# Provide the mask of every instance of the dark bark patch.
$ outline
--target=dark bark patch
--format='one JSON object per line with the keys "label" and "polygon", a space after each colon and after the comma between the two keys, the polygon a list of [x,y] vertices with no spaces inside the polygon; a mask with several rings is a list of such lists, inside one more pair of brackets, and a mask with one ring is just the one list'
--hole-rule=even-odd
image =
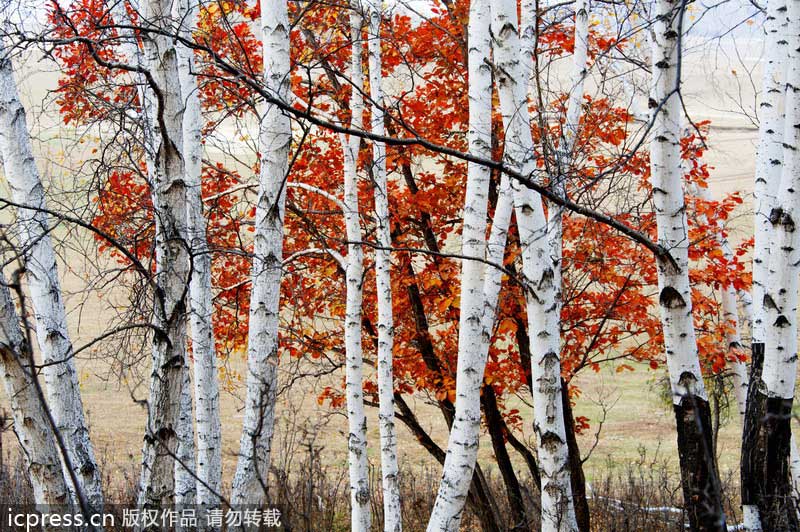
{"label": "dark bark patch", "polygon": [[761,376],[763,367],[764,343],[754,343],[752,349],[752,361],[746,413],[744,423],[741,459],[741,482],[742,504],[758,506],[763,529],[778,532],[796,532],[800,527],[792,494],[790,463],[790,423],[792,400],[769,397]]}
{"label": "dark bark patch", "polygon": [[726,532],[725,515],[722,507],[719,478],[713,453],[712,429],[710,407],[707,401],[693,395],[686,395],[680,404],[674,406],[678,436],[678,444],[684,503],[684,507],[689,520],[691,530],[698,532]]}
{"label": "dark bark patch", "polygon": [[667,287],[663,288],[659,296],[659,301],[661,305],[669,309],[677,309],[686,307],[686,303],[682,295],[674,288],[668,285]]}

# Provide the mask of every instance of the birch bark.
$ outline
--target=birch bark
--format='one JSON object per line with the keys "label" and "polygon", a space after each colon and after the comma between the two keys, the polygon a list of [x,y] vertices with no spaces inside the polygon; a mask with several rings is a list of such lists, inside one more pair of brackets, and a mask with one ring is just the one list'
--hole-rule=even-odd
{"label": "birch bark", "polygon": [[[178,443],[174,467],[175,485],[175,506],[180,509],[187,508],[194,508],[196,500],[197,485],[195,467],[195,440],[191,388],[191,383],[188,365],[184,365],[182,372],[182,384],[177,426],[176,430]],[[178,530],[187,530],[182,527]]]}
{"label": "birch bark", "polygon": [[[458,531],[477,456],[481,417],[479,392],[483,379],[485,360],[482,350],[489,340],[484,327],[484,259],[486,248],[486,218],[490,172],[488,168],[469,162],[463,220],[461,288],[455,411],[440,486],[428,526],[427,531]],[[468,29],[469,125],[468,137],[470,154],[490,159],[491,155],[492,72],[488,63],[491,47],[489,14],[492,5],[486,0],[473,0],[470,5]]]}
{"label": "birch bark", "polygon": [[[218,507],[221,487],[221,429],[219,409],[219,390],[215,344],[212,318],[213,300],[211,273],[211,257],[206,236],[206,220],[204,216],[201,189],[202,157],[202,118],[196,78],[193,74],[196,70],[195,52],[183,45],[177,43],[178,71],[184,105],[183,125],[184,159],[186,168],[188,240],[191,248],[193,269],[189,293],[191,334],[194,369],[195,414],[197,437],[197,455],[196,470],[197,476],[196,503],[205,509]],[[199,6],[195,0],[181,0],[177,4],[182,36],[191,41],[192,31],[196,28]]]}
{"label": "birch bark", "polygon": [[45,510],[47,506],[66,506],[70,504],[70,495],[65,482],[59,455],[48,420],[31,379],[35,377],[35,368],[30,367],[27,342],[19,324],[19,320],[5,278],[0,271],[0,378],[10,405],[14,423],[14,430],[24,454],[27,471],[33,490],[35,504]]}
{"label": "birch bark", "polygon": [[764,66],[761,101],[759,108],[759,143],[757,149],[754,194],[754,231],[751,337],[751,372],[749,378],[748,402],[744,423],[741,459],[741,485],[744,523],[748,531],[761,531],[762,527],[759,509],[760,492],[764,484],[762,456],[758,448],[760,426],[765,407],[758,399],[757,389],[762,386],[761,377],[765,351],[766,329],[764,300],[769,276],[769,264],[771,256],[772,226],[770,222],[770,213],[776,202],[783,167],[784,105],[785,95],[784,90],[788,53],[786,10],[787,0],[768,0],[766,4],[766,16],[764,24],[766,60]]}
{"label": "birch bark", "polygon": [[653,137],[650,146],[651,178],[659,244],[669,251],[674,260],[674,264],[662,258],[658,259],[659,302],[674,410],[676,414],[684,503],[692,529],[700,531],[725,531],[725,519],[720,499],[719,479],[712,454],[710,410],[700,369],[692,312],[691,289],[689,278],[688,247],[679,133],[682,113],[677,91],[680,83],[679,60],[683,11],[679,0],[657,0],[655,7],[651,104],[654,108]]}
{"label": "birch bark", "polygon": [[[270,460],[271,442],[274,430],[274,412],[277,388],[278,332],[285,204],[285,182],[288,171],[288,160],[291,143],[291,126],[289,117],[274,104],[266,104],[260,121],[259,134],[259,148],[261,156],[252,278],[252,287],[248,342],[248,371],[245,416],[236,473],[233,481],[232,504],[237,505],[263,505]],[[265,87],[275,97],[288,102],[290,93],[289,21],[286,0],[261,0],[261,27],[263,46]]]}
{"label": "birch bark", "polygon": [[[382,142],[372,142],[373,160],[372,173],[374,182],[375,213],[377,224],[377,240],[379,247],[375,252],[376,289],[378,312],[378,373],[381,464],[385,532],[398,532],[402,531],[401,509],[398,479],[397,444],[394,410],[393,362],[394,331],[390,249],[392,245],[386,169],[386,147]],[[381,26],[382,11],[381,0],[373,0],[368,7],[369,40],[368,44],[371,109],[371,129],[374,134],[383,136],[386,132],[384,123],[382,77]]]}
{"label": "birch bark", "polygon": [[764,410],[762,419],[755,422],[758,430],[756,452],[763,455],[756,459],[763,482],[757,504],[763,529],[773,531],[796,530],[800,527],[792,497],[790,457],[791,441],[791,413],[796,380],[798,280],[800,273],[800,233],[796,231],[795,220],[800,219],[800,111],[800,0],[789,0],[787,4],[788,34],[788,56],[785,92],[785,116],[783,138],[783,162],[775,203],[769,214],[771,238],[769,264],[763,298],[764,354],[761,382],[755,381],[749,400],[757,404],[756,411]]}
{"label": "birch bark", "polygon": [[[558,259],[548,238],[548,225],[540,196],[513,181],[515,211],[522,248],[522,270],[528,286],[526,292],[529,334],[531,339],[534,424],[542,473],[542,516],[541,528],[543,532],[577,530],[569,473],[568,452],[561,399],[560,337],[558,308],[559,288],[556,270]],[[492,16],[495,41],[495,58],[501,110],[504,119],[506,159],[509,165],[527,175],[535,175],[536,163],[531,134],[526,85],[518,81],[524,79],[524,62],[521,58],[516,5],[510,0],[495,2]]]}
{"label": "birch bark", "polygon": [[64,439],[70,461],[89,504],[94,510],[101,511],[103,506],[101,478],[86,425],[72,345],[68,331],[66,314],[47,217],[40,209],[46,209],[45,194],[33,153],[24,109],[20,101],[10,59],[5,57],[2,43],[0,43],[0,150],[5,176],[15,202],[32,208],[18,210],[19,244],[22,250],[27,272],[26,278],[33,305],[37,339],[45,366],[43,370],[47,399],[54,419]]}
{"label": "birch bark", "polygon": [[[182,123],[183,105],[178,84],[171,82],[178,77],[176,50],[172,39],[159,33],[143,32],[144,58],[156,87],[151,87],[155,103],[148,127],[153,134],[155,153],[150,186],[156,222],[155,252],[156,256],[156,291],[154,304],[153,323],[157,331],[153,338],[152,367],[147,425],[145,433],[140,484],[139,505],[144,508],[162,508],[175,504],[175,460],[179,442],[178,433],[186,358],[186,295],[189,278],[189,254],[186,239],[186,194],[184,176],[185,169],[182,154]],[[150,0],[144,4],[143,21],[165,21],[170,19],[170,4],[164,0]],[[151,527],[139,526],[144,530],[156,530]]]}
{"label": "birch bark", "polygon": [[[361,140],[357,135],[339,135],[344,158],[344,217],[347,241],[346,274],[345,348],[346,356],[346,400],[349,426],[348,451],[351,504],[351,529],[355,532],[368,532],[371,526],[371,517],[366,422],[363,398],[363,366],[361,336],[363,288],[363,252],[360,243],[362,239],[359,215],[358,190],[358,157]],[[350,19],[351,52],[350,79],[353,89],[350,101],[351,120],[350,127],[354,129],[362,129],[363,114],[362,23],[361,6],[355,1],[351,6]]]}

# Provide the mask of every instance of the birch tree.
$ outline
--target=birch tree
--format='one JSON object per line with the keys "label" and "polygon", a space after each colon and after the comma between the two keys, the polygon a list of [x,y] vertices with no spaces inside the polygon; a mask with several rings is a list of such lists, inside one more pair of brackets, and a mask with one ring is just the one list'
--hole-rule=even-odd
{"label": "birch tree", "polygon": [[[515,212],[522,251],[522,273],[528,285],[525,292],[531,348],[531,373],[533,386],[534,420],[542,478],[542,500],[541,525],[543,532],[577,530],[569,472],[568,451],[561,398],[560,340],[558,302],[560,289],[559,260],[548,237],[548,223],[545,217],[541,196],[513,181]],[[524,175],[534,176],[536,172],[536,162],[531,133],[526,84],[519,81],[526,79],[516,6],[513,2],[505,0],[495,3],[492,15],[497,83],[506,136],[505,145],[507,164]]]}
{"label": "birch tree", "polygon": [[[384,531],[389,532],[400,532],[402,528],[400,498],[398,480],[397,445],[394,410],[393,356],[394,336],[390,249],[392,245],[388,198],[386,162],[386,146],[380,142],[372,142],[373,154],[372,176],[374,181],[375,215],[377,223],[377,239],[378,247],[375,252],[376,287],[378,312],[378,374],[381,465],[384,517]],[[372,0],[368,7],[368,43],[371,110],[371,130],[374,135],[385,136],[385,130],[383,106],[381,39],[382,6],[379,0]]]}
{"label": "birch tree", "polygon": [[18,204],[30,206],[30,209],[19,209],[17,222],[19,243],[27,271],[26,278],[34,310],[36,334],[44,365],[43,370],[47,399],[55,422],[64,439],[69,460],[91,507],[98,511],[102,510],[103,500],[100,471],[97,465],[85,420],[77,373],[58,273],[48,220],[43,210],[47,208],[43,186],[33,153],[24,109],[20,101],[10,59],[0,42],[0,154],[2,158],[5,177],[10,187],[13,200]]}
{"label": "birch tree", "polygon": [[800,0],[788,0],[787,5],[787,35],[788,47],[785,92],[785,116],[783,132],[781,173],[774,204],[769,213],[770,251],[761,312],[764,336],[764,351],[763,368],[759,381],[754,373],[748,403],[748,417],[755,416],[747,420],[744,437],[754,438],[751,474],[756,482],[758,512],[763,529],[773,531],[798,530],[799,524],[792,494],[790,460],[791,436],[791,415],[796,379],[798,279],[800,272],[800,241],[794,222],[800,217],[800,99]]}
{"label": "birch tree", "polygon": [[[186,365],[186,292],[190,276],[188,245],[186,241],[186,190],[184,178],[185,167],[182,155],[182,122],[183,108],[179,85],[171,81],[178,78],[177,57],[173,39],[159,32],[142,32],[145,60],[149,73],[149,90],[153,92],[154,105],[149,116],[155,151],[150,186],[156,225],[155,244],[156,270],[156,290],[153,315],[154,326],[152,364],[147,423],[144,441],[139,499],[139,506],[146,508],[161,508],[175,503],[175,459],[179,443],[178,432]],[[143,7],[142,20],[164,22],[170,19],[170,4],[162,0],[148,0]]]}
{"label": "birch tree", "polygon": [[679,68],[683,7],[677,0],[658,0],[655,5],[653,36],[651,105],[654,109],[652,140],[650,146],[651,178],[659,244],[670,253],[672,260],[662,256],[657,258],[659,301],[673,405],[676,417],[684,502],[692,530],[705,531],[725,530],[725,517],[721,506],[719,480],[713,455],[710,409],[700,368],[692,311],[691,288],[689,280],[688,241],[681,164],[680,137],[682,112],[678,92],[680,88]]}
{"label": "birch tree", "polygon": [[[787,0],[767,0],[764,27],[765,58],[763,74],[761,100],[759,107],[759,142],[757,148],[754,193],[754,232],[751,335],[752,339],[748,399],[755,398],[760,382],[764,360],[766,333],[766,319],[764,301],[769,275],[772,238],[771,210],[775,205],[782,175],[785,110],[784,105],[785,96],[784,89],[788,52],[786,14]],[[747,530],[756,531],[762,530],[759,508],[760,492],[765,481],[762,471],[763,459],[759,454],[757,436],[763,415],[763,404],[757,400],[749,400],[744,421],[741,461],[741,487],[744,523]]]}
{"label": "birch tree", "polygon": [[[358,157],[361,140],[358,136],[341,134],[340,141],[344,158],[344,191],[343,202],[347,247],[347,256],[345,260],[346,302],[344,331],[346,360],[345,392],[349,432],[348,441],[348,453],[351,502],[351,529],[355,532],[365,532],[371,529],[371,514],[369,480],[369,466],[367,458],[367,430],[363,394],[363,365],[361,335],[363,291],[363,251],[360,243],[362,239],[359,215],[358,188]],[[350,128],[361,129],[363,118],[362,22],[361,6],[355,1],[350,10],[351,61],[349,75],[353,88],[349,104],[351,113]]]}
{"label": "birch tree", "polygon": [[[461,287],[455,413],[438,493],[427,529],[429,532],[458,530],[476,461],[481,417],[479,395],[484,373],[485,357],[481,351],[483,345],[489,342],[482,324],[484,319],[484,259],[486,247],[486,220],[490,172],[487,167],[469,162],[463,219]],[[487,0],[473,0],[470,5],[468,29],[468,75],[469,119],[468,138],[470,155],[491,159],[492,72],[488,62],[491,49],[489,13],[492,5]]]}
{"label": "birch tree", "polygon": [[70,504],[70,495],[66,485],[56,444],[45,411],[32,379],[36,378],[36,369],[30,365],[31,359],[26,339],[19,325],[19,319],[9,292],[7,281],[0,270],[0,377],[11,408],[14,424],[14,432],[23,451],[29,480],[33,489],[34,503],[43,508],[65,506]]}
{"label": "birch tree", "polygon": [[[188,240],[191,248],[193,268],[189,292],[191,336],[194,365],[194,388],[197,441],[197,504],[203,507],[213,508],[218,506],[222,472],[221,451],[221,432],[219,408],[219,389],[215,343],[212,318],[213,302],[211,271],[211,255],[206,236],[206,221],[203,211],[201,190],[202,150],[202,117],[195,74],[197,70],[194,51],[181,44],[177,44],[178,70],[184,107],[183,120],[183,152],[186,169],[187,217]],[[195,0],[182,0],[177,3],[181,35],[189,41],[192,37],[192,31],[196,28],[199,5]]]}
{"label": "birch tree", "polygon": [[[260,172],[256,210],[251,301],[248,337],[248,370],[245,415],[241,437],[237,467],[233,483],[232,504],[263,506],[274,428],[274,412],[277,388],[278,330],[285,202],[285,181],[288,171],[288,159],[291,142],[291,124],[288,116],[276,104],[266,103],[260,118],[259,130]],[[264,66],[264,85],[269,94],[285,102],[289,101],[290,90],[289,21],[286,0],[261,0],[261,26]]]}

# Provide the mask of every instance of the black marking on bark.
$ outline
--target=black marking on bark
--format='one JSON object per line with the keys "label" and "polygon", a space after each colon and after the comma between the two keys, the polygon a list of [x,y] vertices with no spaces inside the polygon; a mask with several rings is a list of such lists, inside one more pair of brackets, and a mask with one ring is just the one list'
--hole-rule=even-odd
{"label": "black marking on bark", "polygon": [[778,308],[772,297],[767,293],[765,293],[763,300],[763,304],[766,309],[771,310],[778,310]]}
{"label": "black marking on bark", "polygon": [[661,305],[669,309],[686,308],[686,302],[681,294],[674,288],[668,285],[667,287],[663,288],[659,296],[659,301]]}
{"label": "black marking on bark", "polygon": [[790,324],[789,320],[787,319],[785,315],[781,314],[776,320],[774,325],[779,328],[783,328],[789,326]]}

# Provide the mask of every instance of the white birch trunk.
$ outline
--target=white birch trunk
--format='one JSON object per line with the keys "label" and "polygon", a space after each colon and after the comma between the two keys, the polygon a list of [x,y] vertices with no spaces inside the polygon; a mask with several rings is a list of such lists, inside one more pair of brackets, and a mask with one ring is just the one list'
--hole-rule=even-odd
{"label": "white birch trunk", "polygon": [[658,241],[674,258],[677,268],[664,260],[658,260],[659,298],[673,403],[678,405],[687,394],[707,399],[700,369],[692,313],[691,291],[688,273],[688,245],[679,139],[682,112],[676,92],[665,101],[666,96],[675,89],[677,82],[677,24],[673,11],[678,7],[668,0],[658,0],[653,45],[653,74],[652,99],[657,104],[663,104],[654,118],[653,132],[654,138],[651,144],[651,178],[658,230]]}
{"label": "white birch trunk", "polygon": [[[349,431],[348,442],[348,454],[351,501],[351,531],[356,532],[368,532],[371,526],[371,517],[366,417],[363,398],[363,368],[361,334],[363,283],[363,252],[360,243],[362,239],[359,215],[358,188],[358,156],[361,139],[357,136],[339,135],[344,158],[344,217],[347,241],[346,274],[345,348],[346,356],[346,400]],[[362,129],[363,112],[362,23],[361,6],[355,1],[351,6],[350,17],[351,59],[349,76],[354,90],[350,99],[351,120],[350,128]]]}
{"label": "white birch trunk", "polygon": [[[469,162],[463,220],[461,289],[455,412],[453,425],[451,429],[441,482],[427,530],[454,532],[458,530],[477,458],[481,417],[480,392],[485,366],[485,354],[481,351],[488,341],[484,327],[484,281],[485,267],[483,261],[486,249],[486,218],[490,170],[484,166]],[[489,16],[491,5],[487,0],[472,0],[470,7],[468,31],[469,47],[468,66],[469,126],[468,137],[470,154],[491,159],[492,72],[488,62],[491,48]]]}
{"label": "white birch trunk", "polygon": [[[587,64],[588,48],[589,8],[587,0],[576,0],[574,4],[575,18],[573,63],[565,122],[561,130],[560,142],[555,154],[556,166],[554,174],[550,176],[550,185],[553,191],[563,198],[567,197],[566,181],[574,158],[573,152],[582,113],[584,83],[588,73]],[[551,249],[552,267],[554,275],[553,283],[557,291],[555,315],[560,317],[562,273],[561,269],[563,240],[563,208],[553,202],[548,202],[548,223],[547,236]]]}
{"label": "white birch trunk", "polygon": [[[66,313],[59,280],[55,254],[50,236],[47,215],[34,209],[46,209],[45,194],[33,153],[26,121],[25,111],[20,101],[10,59],[0,59],[0,150],[5,176],[15,202],[33,207],[32,209],[19,209],[17,222],[19,245],[23,252],[27,273],[26,277],[34,310],[37,339],[45,366],[43,370],[48,403],[55,421],[64,439],[67,452],[77,478],[90,506],[100,512],[103,506],[101,478],[86,425],[72,345],[68,331]],[[0,58],[5,53],[0,42]],[[66,487],[73,490],[71,484]]]}
{"label": "white birch trunk", "polygon": [[[183,383],[186,369],[186,286],[189,281],[189,257],[186,239],[186,196],[182,150],[182,123],[183,105],[178,84],[173,82],[178,78],[176,49],[171,38],[153,33],[142,33],[145,60],[160,94],[149,118],[156,150],[150,184],[156,223],[155,249],[156,259],[156,288],[153,323],[158,330],[153,336],[153,354],[147,426],[145,431],[139,499],[139,505],[146,508],[160,508],[175,504],[175,457],[179,449],[179,434]],[[144,4],[144,19],[149,20],[170,20],[170,4],[162,0],[150,0]]]}
{"label": "white birch trunk", "polygon": [[[529,284],[526,291],[529,334],[531,339],[534,416],[534,428],[538,438],[538,451],[542,474],[542,515],[541,530],[545,532],[577,530],[569,476],[568,453],[561,400],[560,337],[558,305],[559,291],[555,268],[559,258],[553,254],[552,242],[548,242],[548,228],[541,200],[538,195],[514,182],[515,211],[523,253],[523,274]],[[509,166],[531,176],[536,168],[527,102],[526,86],[518,81],[524,79],[524,64],[520,59],[520,42],[517,30],[516,6],[512,1],[504,0],[494,5],[493,20],[493,33],[495,37],[495,62],[498,68],[497,79],[506,136],[506,160]]]}
{"label": "white birch trunk", "polygon": [[[390,249],[392,245],[386,169],[386,146],[382,143],[373,141],[373,162],[372,171],[374,182],[375,214],[377,225],[377,240],[379,247],[375,252],[375,267],[378,314],[378,374],[381,465],[385,532],[398,532],[402,531],[401,509],[398,478],[397,438],[394,413],[393,358],[394,334],[391,276],[391,258]],[[381,28],[382,10],[380,0],[372,0],[368,10],[369,38],[368,43],[371,110],[371,130],[373,134],[385,136],[382,81]]]}
{"label": "white birch trunk", "polygon": [[756,344],[765,342],[765,327],[763,302],[768,274],[772,229],[770,221],[770,212],[775,203],[782,172],[783,156],[784,112],[783,106],[787,51],[786,31],[786,0],[767,0],[766,5],[766,18],[764,23],[765,39],[765,60],[763,74],[761,102],[759,106],[759,143],[757,148],[754,193],[754,232],[752,300],[756,303],[753,307],[752,324],[752,342]]}
{"label": "white birch trunk", "polygon": [[[763,306],[756,301],[756,313],[762,312],[764,339],[764,359],[762,377],[765,390],[758,390],[767,397],[766,415],[776,415],[773,410],[775,399],[783,399],[781,409],[790,408],[794,397],[796,378],[798,341],[797,336],[798,276],[800,272],[800,236],[796,229],[796,221],[800,215],[800,118],[800,0],[789,0],[787,12],[787,63],[785,91],[785,110],[782,150],[783,161],[779,183],[772,208],[769,213],[770,250],[766,283],[763,287]],[[789,472],[793,486],[797,481],[798,469],[793,458],[797,455],[794,438],[789,439]],[[767,436],[769,445],[778,445],[780,428],[772,427]],[[774,478],[766,478],[768,491],[773,489]],[[760,515],[766,528],[773,517]],[[786,505],[785,510],[790,512],[793,505]],[[787,428],[791,432],[790,419]]]}
{"label": "white birch trunk", "polygon": [[[786,10],[786,0],[767,0],[766,5],[766,17],[764,23],[765,58],[762,82],[761,102],[759,106],[759,143],[757,148],[754,193],[754,238],[752,284],[752,304],[750,310],[752,352],[763,356],[766,338],[766,319],[764,301],[768,281],[773,233],[770,214],[775,205],[781,178],[783,161],[784,109],[784,89],[788,52]],[[748,490],[743,489],[743,512],[745,528],[749,531],[762,531],[760,512]],[[743,484],[749,480],[743,477]]]}
{"label": "white birch trunk", "polygon": [[689,277],[689,240],[687,231],[680,141],[682,110],[677,91],[680,82],[679,69],[683,6],[679,0],[657,0],[653,16],[651,105],[654,113],[650,146],[651,181],[659,244],[670,253],[674,263],[662,256],[657,257],[660,311],[676,426],[685,507],[691,527],[703,530],[725,530],[725,516],[721,504],[718,473],[711,457],[711,426],[710,411],[700,367],[692,311],[691,287]]}
{"label": "white birch trunk", "polygon": [[[186,168],[188,237],[191,249],[193,270],[190,285],[190,327],[194,365],[195,414],[197,437],[197,449],[196,472],[198,477],[196,503],[205,509],[218,507],[222,473],[221,450],[221,435],[217,365],[212,317],[213,303],[211,272],[211,257],[206,236],[206,220],[204,216],[201,189],[202,155],[202,118],[196,78],[192,73],[196,70],[195,53],[187,47],[177,44],[178,67],[183,101],[185,106],[183,120],[184,161]],[[190,40],[197,23],[198,6],[195,0],[181,0],[178,4],[183,36]]]}
{"label": "white birch trunk", "polygon": [[[274,430],[274,415],[277,387],[279,304],[282,272],[283,228],[285,208],[285,182],[288,171],[288,160],[291,143],[291,126],[289,117],[275,105],[267,103],[264,109],[259,128],[259,148],[261,156],[252,278],[252,287],[248,342],[248,371],[245,414],[236,473],[233,482],[232,505],[264,505],[270,462],[271,442]],[[288,102],[290,93],[289,21],[286,0],[261,0],[261,22],[264,62],[264,81],[266,89],[275,97]]]}
{"label": "white birch trunk", "polygon": [[5,279],[0,270],[0,375],[14,421],[14,431],[22,449],[29,478],[33,489],[34,503],[45,511],[47,506],[63,507],[70,504],[70,494],[67,488],[57,447],[46,413],[41,403],[32,380],[35,376],[35,368],[30,367],[28,354],[30,349],[22,332],[19,319]]}
{"label": "white birch trunk", "polygon": [[800,0],[788,0],[788,66],[786,82],[785,115],[783,142],[783,162],[780,181],[774,206],[769,214],[769,221],[772,226],[771,250],[763,303],[765,338],[764,363],[762,377],[768,397],[793,400],[796,376],[798,276],[800,272],[800,233],[796,231],[796,220],[800,220],[800,146],[800,49]]}
{"label": "white birch trunk", "polygon": [[736,360],[729,362],[732,372],[734,395],[739,413],[743,417],[746,413],[747,392],[749,384],[749,379],[746,364],[737,358],[742,347],[738,314],[738,307],[735,289],[730,285],[721,289],[721,297],[723,317],[729,324],[730,329],[726,334],[726,343],[730,356],[736,356]]}

